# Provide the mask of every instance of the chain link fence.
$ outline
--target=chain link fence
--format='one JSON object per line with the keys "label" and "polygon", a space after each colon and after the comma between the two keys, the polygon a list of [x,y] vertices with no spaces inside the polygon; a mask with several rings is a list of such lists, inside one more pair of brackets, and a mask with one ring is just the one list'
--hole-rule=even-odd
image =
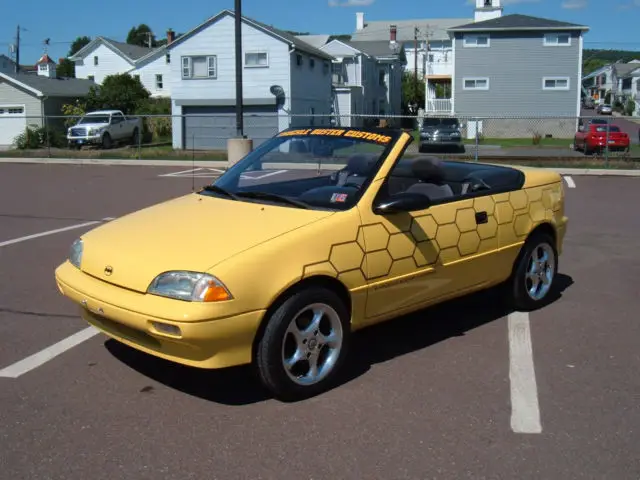
{"label": "chain link fence", "polygon": [[[640,118],[613,116],[555,117],[470,117],[445,115],[440,116],[306,115],[283,115],[253,112],[244,114],[243,133],[253,141],[254,148],[288,127],[401,128],[415,139],[404,154],[411,155],[423,153],[449,158],[468,160],[548,165],[560,162],[584,166],[640,168]],[[80,116],[26,116],[18,109],[0,109],[0,155],[8,157],[104,158],[193,159],[226,161],[227,139],[237,137],[236,114],[138,115],[104,126]]]}

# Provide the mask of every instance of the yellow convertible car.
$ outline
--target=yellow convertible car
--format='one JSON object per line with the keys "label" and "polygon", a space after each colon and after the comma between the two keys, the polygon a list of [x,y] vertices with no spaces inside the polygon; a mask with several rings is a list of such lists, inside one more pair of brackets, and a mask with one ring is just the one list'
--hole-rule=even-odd
{"label": "yellow convertible car", "polygon": [[530,310],[543,306],[555,279],[567,225],[561,177],[552,171],[412,156],[406,151],[413,137],[399,129],[289,128],[266,141],[204,188],[122,217],[86,233],[72,244],[69,257],[54,273],[61,293],[79,304],[82,317],[110,337],[149,354],[193,367],[219,368],[253,363],[262,382],[277,399],[298,399],[318,394],[334,382],[346,358],[353,331],[494,285],[503,285],[514,308]]}

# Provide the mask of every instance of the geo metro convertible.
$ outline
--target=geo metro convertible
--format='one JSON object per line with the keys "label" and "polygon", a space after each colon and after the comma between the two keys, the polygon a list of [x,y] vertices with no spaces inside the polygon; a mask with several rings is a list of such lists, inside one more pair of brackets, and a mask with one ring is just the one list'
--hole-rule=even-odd
{"label": "geo metro convertible", "polygon": [[352,334],[359,329],[475,291],[501,285],[514,309],[529,310],[544,306],[554,282],[567,225],[561,176],[542,169],[439,160],[406,152],[413,137],[399,129],[299,128],[285,130],[257,147],[213,182],[200,190],[127,215],[89,231],[71,245],[69,258],[56,269],[55,276],[60,292],[78,304],[83,318],[108,336],[151,355],[194,367],[214,369],[252,363],[261,381],[277,399],[298,399],[318,394],[334,382],[346,360]]}

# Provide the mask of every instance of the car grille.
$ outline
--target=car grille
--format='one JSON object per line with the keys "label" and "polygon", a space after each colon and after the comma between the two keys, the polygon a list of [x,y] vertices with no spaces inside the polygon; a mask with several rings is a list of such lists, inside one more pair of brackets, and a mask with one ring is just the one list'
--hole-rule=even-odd
{"label": "car grille", "polygon": [[74,136],[86,136],[87,132],[87,129],[85,128],[72,128],[71,131],[71,135]]}

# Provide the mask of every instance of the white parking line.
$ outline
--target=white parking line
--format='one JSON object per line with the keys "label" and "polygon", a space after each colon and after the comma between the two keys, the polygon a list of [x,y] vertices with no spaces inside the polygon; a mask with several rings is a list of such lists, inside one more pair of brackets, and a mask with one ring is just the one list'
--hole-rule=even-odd
{"label": "white parking line", "polygon": [[517,433],[541,433],[542,429],[541,424],[536,380],[534,366],[528,313],[520,312],[514,312],[508,316],[509,357],[510,361],[509,373],[511,392],[511,429]]}
{"label": "white parking line", "polygon": [[91,326],[80,331],[38,352],[1,370],[0,371],[0,377],[9,378],[17,378],[26,373],[42,365],[68,350],[100,333],[98,330]]}
{"label": "white parking line", "polygon": [[102,222],[102,220],[97,221],[92,221],[70,226],[38,233],[5,241],[0,242],[0,247],[2,247],[18,243],[32,239],[55,234],[71,230],[85,227],[97,224]]}
{"label": "white parking line", "polygon": [[563,177],[569,188],[576,188],[576,185],[572,177],[570,176],[563,176]]}

